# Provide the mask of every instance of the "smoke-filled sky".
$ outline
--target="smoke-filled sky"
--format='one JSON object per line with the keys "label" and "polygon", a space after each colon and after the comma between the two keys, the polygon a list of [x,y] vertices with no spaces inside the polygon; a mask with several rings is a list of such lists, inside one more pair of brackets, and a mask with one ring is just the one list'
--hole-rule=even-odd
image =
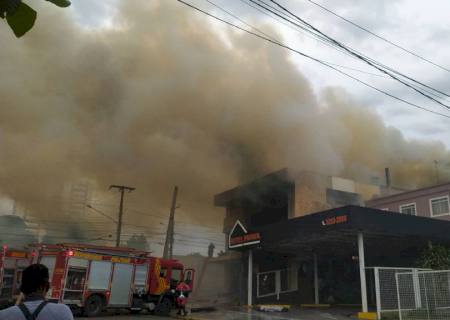
{"label": "smoke-filled sky", "polygon": [[[110,183],[135,186],[137,190],[126,196],[127,206],[158,215],[167,215],[173,185],[179,185],[180,219],[193,224],[219,227],[223,220],[223,211],[212,206],[213,195],[258,175],[285,167],[309,170],[367,180],[374,175],[382,175],[385,166],[391,167],[395,184],[407,187],[426,185],[434,182],[434,159],[444,164],[450,162],[448,148],[449,121],[429,116],[380,97],[323,70],[298,61],[282,49],[218,25],[172,0],[94,1],[73,0],[73,6],[67,9],[56,8],[45,2],[33,4],[39,13],[35,28],[18,41],[4,23],[0,25],[0,192],[5,199],[14,198],[33,215],[53,219],[59,216],[62,209],[57,199],[66,183],[86,179],[96,186],[96,197],[115,204],[118,197],[105,194]],[[150,216],[130,214],[125,219],[130,223],[146,225],[153,231],[158,223]],[[291,37],[255,17],[251,18],[275,35]],[[448,177],[448,169],[442,167],[441,178]],[[428,135],[425,126],[435,131]]]}

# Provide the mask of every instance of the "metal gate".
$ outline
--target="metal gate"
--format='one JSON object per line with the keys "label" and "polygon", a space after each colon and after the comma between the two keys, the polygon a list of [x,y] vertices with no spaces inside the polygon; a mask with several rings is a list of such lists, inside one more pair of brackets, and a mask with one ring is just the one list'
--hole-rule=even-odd
{"label": "metal gate", "polygon": [[277,300],[280,298],[280,294],[285,293],[296,291],[298,290],[298,279],[297,274],[298,270],[294,268],[289,268],[283,269],[257,273],[257,297],[260,298],[260,297],[277,296]]}
{"label": "metal gate", "polygon": [[369,272],[373,272],[376,306],[378,319],[382,319],[393,315],[396,316],[399,311],[399,302],[397,292],[398,287],[396,279],[397,274],[404,273],[408,273],[415,274],[419,272],[429,270],[427,269],[408,268],[396,267],[398,268],[390,267],[370,267],[365,269]]}
{"label": "metal gate", "polygon": [[398,314],[400,320],[445,320],[450,319],[450,270],[444,270],[442,271],[421,271],[400,273],[396,274],[397,292],[397,298],[399,302],[399,309]]}

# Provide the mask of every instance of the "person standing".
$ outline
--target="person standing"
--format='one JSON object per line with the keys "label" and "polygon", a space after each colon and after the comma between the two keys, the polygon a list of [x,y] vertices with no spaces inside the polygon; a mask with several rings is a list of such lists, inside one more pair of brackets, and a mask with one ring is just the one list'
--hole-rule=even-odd
{"label": "person standing", "polygon": [[191,290],[191,287],[182,281],[180,281],[176,288],[176,295],[177,293],[176,303],[178,308],[178,312],[177,315],[187,316],[186,306],[188,297]]}
{"label": "person standing", "polygon": [[69,307],[63,304],[48,303],[45,298],[50,286],[49,281],[49,272],[47,266],[40,264],[32,264],[23,270],[20,290],[21,294],[16,303],[16,305],[1,311],[0,312],[0,320],[74,320],[73,315]]}

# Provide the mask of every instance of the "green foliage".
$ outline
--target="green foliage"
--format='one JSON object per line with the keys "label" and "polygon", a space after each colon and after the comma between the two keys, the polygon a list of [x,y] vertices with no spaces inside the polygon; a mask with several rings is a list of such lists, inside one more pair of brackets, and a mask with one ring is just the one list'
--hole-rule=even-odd
{"label": "green foliage", "polygon": [[[35,23],[37,16],[37,12],[20,0],[0,0],[0,17],[7,20],[8,25],[10,26],[17,38],[24,36],[23,35],[27,32],[32,29]],[[45,0],[61,7],[67,7],[71,5],[70,1],[66,0]]]}
{"label": "green foliage", "polygon": [[7,13],[6,19],[8,24],[11,28],[16,36],[17,37],[21,37],[33,27],[36,19],[37,15],[36,11],[24,3],[20,3],[15,13],[11,15]]}
{"label": "green foliage", "polygon": [[126,246],[132,248],[140,250],[147,251],[149,250],[149,245],[147,240],[145,236],[141,234],[142,235],[135,235],[131,236],[127,242]]}
{"label": "green foliage", "polygon": [[426,268],[438,270],[446,270],[450,269],[450,249],[443,246],[438,245],[428,249],[423,252],[419,263],[422,268]]}
{"label": "green foliage", "polygon": [[60,7],[66,7],[70,6],[71,2],[67,0],[45,0],[48,1]]}

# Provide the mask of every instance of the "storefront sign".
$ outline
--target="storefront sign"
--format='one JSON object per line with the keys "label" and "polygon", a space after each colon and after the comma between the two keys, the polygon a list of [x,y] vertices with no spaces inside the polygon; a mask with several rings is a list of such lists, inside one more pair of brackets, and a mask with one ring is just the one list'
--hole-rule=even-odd
{"label": "storefront sign", "polygon": [[261,239],[260,233],[256,232],[251,233],[247,231],[247,230],[242,224],[239,220],[237,220],[229,235],[229,249],[239,248],[242,247],[256,245],[260,243]]}
{"label": "storefront sign", "polygon": [[338,215],[340,216],[329,217],[331,218],[326,218],[322,220],[322,225],[325,226],[330,226],[338,224],[347,223],[348,221],[348,216],[346,215]]}

